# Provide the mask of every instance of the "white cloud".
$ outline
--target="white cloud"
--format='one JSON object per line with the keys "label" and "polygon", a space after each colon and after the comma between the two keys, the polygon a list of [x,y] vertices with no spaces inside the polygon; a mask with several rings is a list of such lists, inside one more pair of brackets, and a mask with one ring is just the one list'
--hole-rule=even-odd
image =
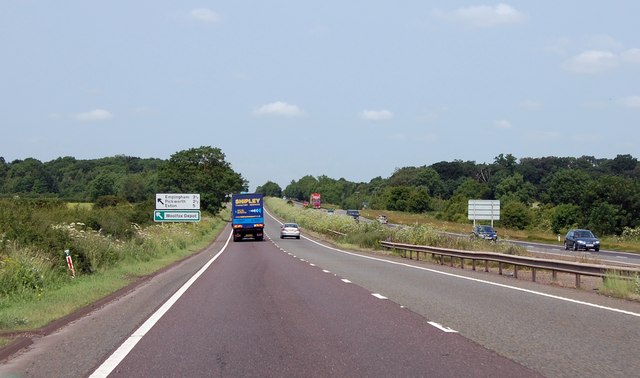
{"label": "white cloud", "polygon": [[640,64],[640,49],[636,48],[635,48],[624,51],[621,55],[621,60],[625,63],[636,64]]}
{"label": "white cloud", "polygon": [[460,8],[450,12],[436,11],[433,13],[437,16],[447,20],[457,21],[472,27],[491,27],[500,25],[521,23],[524,19],[524,15],[513,7],[503,3],[493,6],[483,5]]}
{"label": "white cloud", "polygon": [[494,127],[501,129],[508,129],[512,128],[512,125],[510,121],[506,120],[496,120],[494,123]]}
{"label": "white cloud", "polygon": [[260,107],[252,112],[256,116],[276,116],[295,117],[304,115],[304,113],[299,107],[283,102],[279,101],[277,102],[271,103]]}
{"label": "white cloud", "polygon": [[619,54],[610,51],[594,50],[589,50],[581,53],[567,60],[564,64],[564,68],[575,73],[586,74],[593,74],[611,70],[617,68],[623,64],[640,64],[640,49],[636,48],[631,48]]}
{"label": "white cloud", "polygon": [[80,113],[75,114],[74,117],[77,120],[83,122],[91,122],[102,121],[107,120],[113,118],[113,114],[107,110],[101,109],[96,109],[91,111]]}
{"label": "white cloud", "polygon": [[630,96],[620,100],[620,104],[625,107],[630,108],[636,109],[640,109],[640,96]]}
{"label": "white cloud", "polygon": [[392,119],[393,115],[390,111],[386,110],[378,110],[380,111],[372,110],[365,110],[361,112],[360,117],[365,120],[372,121],[382,121]]}
{"label": "white cloud", "polygon": [[206,8],[198,8],[190,11],[190,17],[196,20],[209,23],[217,23],[220,19],[219,15],[211,10]]}
{"label": "white cloud", "polygon": [[618,58],[614,53],[607,51],[589,50],[575,56],[566,61],[564,64],[565,69],[576,73],[589,74],[597,73],[613,69],[619,65]]}

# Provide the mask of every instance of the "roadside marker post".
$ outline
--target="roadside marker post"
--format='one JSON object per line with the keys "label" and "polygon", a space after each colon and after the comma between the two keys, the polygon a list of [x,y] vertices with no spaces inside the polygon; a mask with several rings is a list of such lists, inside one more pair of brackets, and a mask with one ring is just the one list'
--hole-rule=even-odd
{"label": "roadside marker post", "polygon": [[68,268],[70,271],[72,275],[72,278],[75,278],[75,271],[70,253],[70,250],[66,249],[68,250],[63,251],[65,252],[65,256]]}

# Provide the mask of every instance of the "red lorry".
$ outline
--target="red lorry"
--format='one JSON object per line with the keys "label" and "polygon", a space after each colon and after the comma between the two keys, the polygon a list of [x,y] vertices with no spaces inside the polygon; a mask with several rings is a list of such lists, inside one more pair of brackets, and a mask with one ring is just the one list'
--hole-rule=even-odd
{"label": "red lorry", "polygon": [[314,209],[319,209],[321,206],[321,195],[318,193],[312,193],[310,199],[311,204]]}

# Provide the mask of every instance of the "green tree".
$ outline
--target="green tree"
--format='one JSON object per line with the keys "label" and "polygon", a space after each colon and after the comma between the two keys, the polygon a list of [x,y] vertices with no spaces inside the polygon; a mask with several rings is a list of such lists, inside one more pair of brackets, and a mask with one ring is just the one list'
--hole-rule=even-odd
{"label": "green tree", "polygon": [[196,193],[200,194],[202,210],[217,213],[222,208],[222,204],[228,201],[230,194],[248,190],[247,182],[240,174],[233,171],[229,163],[225,161],[225,155],[220,149],[207,146],[185,150],[174,153],[167,162],[158,168],[158,190],[162,192],[175,193]]}
{"label": "green tree", "polygon": [[5,175],[4,185],[2,192],[9,193],[38,194],[57,193],[57,187],[54,179],[46,169],[42,162],[36,159],[29,158],[24,160],[15,160],[9,165]]}
{"label": "green tree", "polygon": [[90,189],[89,191],[91,199],[94,201],[99,197],[104,196],[112,196],[116,194],[116,181],[114,175],[110,173],[101,173],[93,179],[90,183]]}
{"label": "green tree", "polygon": [[125,198],[128,202],[135,203],[142,202],[148,198],[147,184],[142,174],[134,174],[125,176],[122,182],[119,190],[119,194],[121,198]]}
{"label": "green tree", "polygon": [[583,223],[583,219],[581,210],[579,206],[572,204],[562,204],[555,207],[551,217],[551,225],[553,233],[561,233],[572,227],[576,227]]}
{"label": "green tree", "polygon": [[529,208],[524,204],[516,200],[510,200],[501,204],[501,210],[500,223],[504,226],[510,228],[523,230],[529,226],[531,219]]}
{"label": "green tree", "polygon": [[531,203],[535,197],[536,189],[533,184],[524,181],[524,177],[520,173],[516,173],[506,178],[497,184],[495,194],[497,198],[503,200],[510,195],[516,198],[521,202],[525,204],[531,204]]}
{"label": "green tree", "polygon": [[256,193],[261,193],[266,196],[277,197],[281,197],[282,195],[282,190],[281,188],[278,184],[271,181],[267,181],[265,184],[256,188]]}
{"label": "green tree", "polygon": [[586,172],[573,169],[564,169],[558,171],[549,177],[546,192],[548,202],[555,204],[571,204],[583,206],[586,193],[586,188],[592,180]]}
{"label": "green tree", "polygon": [[588,227],[597,234],[603,235],[606,234],[620,234],[622,231],[620,224],[619,210],[616,206],[606,203],[601,203],[593,208],[589,215],[588,223]]}

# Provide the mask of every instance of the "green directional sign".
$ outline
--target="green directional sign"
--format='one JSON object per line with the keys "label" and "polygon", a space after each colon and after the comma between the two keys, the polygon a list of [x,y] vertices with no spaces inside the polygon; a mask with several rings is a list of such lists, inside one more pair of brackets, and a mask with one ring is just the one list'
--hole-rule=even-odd
{"label": "green directional sign", "polygon": [[201,210],[154,210],[154,222],[199,222],[201,219]]}

